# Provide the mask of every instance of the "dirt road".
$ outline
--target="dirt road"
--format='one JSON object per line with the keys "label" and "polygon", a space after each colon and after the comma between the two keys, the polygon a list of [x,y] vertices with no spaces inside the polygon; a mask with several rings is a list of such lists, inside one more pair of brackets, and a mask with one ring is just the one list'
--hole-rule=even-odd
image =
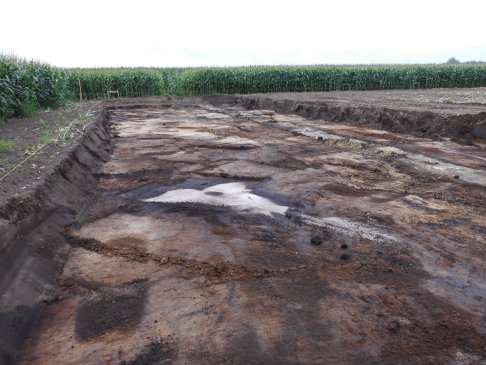
{"label": "dirt road", "polygon": [[157,109],[116,109],[111,112],[114,146],[111,157],[99,173],[96,196],[68,231],[69,250],[56,295],[50,302],[22,355],[22,364],[324,364],[478,364],[486,362],[486,149],[443,141],[433,141],[389,132],[301,118],[263,110],[245,110],[236,106],[183,105],[169,103]]}

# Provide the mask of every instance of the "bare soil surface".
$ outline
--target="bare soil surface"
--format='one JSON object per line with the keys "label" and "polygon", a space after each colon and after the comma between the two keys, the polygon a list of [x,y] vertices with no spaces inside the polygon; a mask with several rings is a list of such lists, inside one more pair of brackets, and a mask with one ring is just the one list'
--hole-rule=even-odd
{"label": "bare soil surface", "polygon": [[70,246],[62,273],[20,362],[24,364],[134,364],[141,363],[212,364],[216,363],[335,364],[465,364],[486,362],[486,260],[486,149],[365,128],[315,120],[263,110],[248,110],[236,105],[216,106],[167,102],[157,108],[114,108],[110,115],[114,147],[110,158],[99,171],[95,196],[65,233]]}
{"label": "bare soil surface", "polygon": [[473,114],[485,111],[486,103],[486,88],[472,88],[470,89],[441,89],[407,90],[354,91],[317,92],[299,93],[280,93],[254,94],[259,96],[277,99],[286,99],[298,101],[313,102],[326,102],[344,105],[359,105],[364,106],[373,105],[377,105],[388,108],[399,108],[409,110],[416,110],[431,111],[443,114]]}
{"label": "bare soil surface", "polygon": [[483,145],[486,138],[486,88],[477,88],[473,89],[442,89],[420,90],[389,90],[362,92],[343,92],[283,93],[243,95],[236,98],[237,103],[247,108],[268,109],[284,113],[292,113],[309,118],[367,126],[378,129],[436,139],[447,138],[462,144],[475,145]]}
{"label": "bare soil surface", "polygon": [[0,178],[7,174],[22,161],[27,159],[27,161],[0,182],[0,206],[4,205],[9,198],[26,196],[32,192],[46,176],[52,173],[52,169],[59,164],[79,141],[84,129],[93,119],[95,111],[100,110],[100,102],[87,102],[74,104],[55,110],[43,111],[30,118],[13,118],[4,123],[0,124],[0,139],[5,140],[12,143],[12,148],[0,154]]}
{"label": "bare soil surface", "polygon": [[[458,90],[231,96],[176,100],[157,98],[129,99],[80,106],[71,112],[75,127],[70,140],[60,139],[44,150],[60,152],[44,170],[24,166],[3,181],[0,211],[0,328],[0,363],[45,364],[415,364],[486,364],[486,150],[483,140],[474,137],[474,127],[483,120],[479,95],[484,89]],[[462,112],[441,112],[440,102]],[[429,118],[428,127],[419,129],[425,114]],[[65,133],[66,122],[51,129]],[[454,94],[458,105],[451,106],[449,94]],[[450,128],[464,126],[458,134]]]}

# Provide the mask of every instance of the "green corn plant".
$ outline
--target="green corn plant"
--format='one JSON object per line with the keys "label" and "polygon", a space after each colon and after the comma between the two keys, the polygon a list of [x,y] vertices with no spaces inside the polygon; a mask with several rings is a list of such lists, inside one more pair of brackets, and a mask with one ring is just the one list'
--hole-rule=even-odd
{"label": "green corn plant", "polygon": [[435,65],[334,65],[278,66],[217,67],[183,68],[127,68],[89,69],[62,69],[38,62],[30,62],[10,56],[0,55],[0,119],[5,119],[13,115],[26,115],[40,107],[48,107],[60,105],[69,100],[90,99],[102,99],[108,97],[108,90],[117,91],[120,97],[154,96],[161,95],[181,97],[214,94],[240,94],[274,92],[298,92],[352,90],[407,89],[422,88],[478,87],[486,85],[486,65],[447,64]]}
{"label": "green corn plant", "polygon": [[46,64],[19,59],[12,56],[0,55],[0,119],[5,119],[11,116],[15,115],[19,116],[28,115],[39,107],[50,107],[63,104],[70,96],[67,73],[64,71]]}

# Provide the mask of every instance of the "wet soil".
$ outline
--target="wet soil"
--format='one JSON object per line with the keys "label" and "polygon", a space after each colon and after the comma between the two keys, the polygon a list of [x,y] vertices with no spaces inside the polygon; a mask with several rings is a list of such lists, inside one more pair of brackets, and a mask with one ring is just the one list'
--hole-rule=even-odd
{"label": "wet soil", "polygon": [[[476,364],[486,362],[486,240],[486,149],[478,145],[465,145],[438,138],[429,139],[346,123],[310,118],[240,105],[233,96],[217,100],[200,99],[176,101],[163,99],[121,100],[109,106],[57,177],[60,185],[51,186],[49,209],[33,217],[23,214],[13,247],[25,247],[23,253],[11,253],[26,273],[5,270],[15,282],[30,283],[20,296],[7,285],[1,309],[10,303],[10,311],[0,311],[0,325],[13,336],[1,338],[3,362],[13,361],[15,348],[24,347],[15,360],[23,364],[214,364],[298,364]],[[35,296],[34,304],[21,298]]]}

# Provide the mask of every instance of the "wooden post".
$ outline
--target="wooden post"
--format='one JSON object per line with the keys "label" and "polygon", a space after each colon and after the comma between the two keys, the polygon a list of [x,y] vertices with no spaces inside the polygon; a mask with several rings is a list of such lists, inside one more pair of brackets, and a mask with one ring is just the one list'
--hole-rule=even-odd
{"label": "wooden post", "polygon": [[80,101],[84,100],[83,99],[82,90],[80,79],[78,79],[79,90],[80,96]]}

